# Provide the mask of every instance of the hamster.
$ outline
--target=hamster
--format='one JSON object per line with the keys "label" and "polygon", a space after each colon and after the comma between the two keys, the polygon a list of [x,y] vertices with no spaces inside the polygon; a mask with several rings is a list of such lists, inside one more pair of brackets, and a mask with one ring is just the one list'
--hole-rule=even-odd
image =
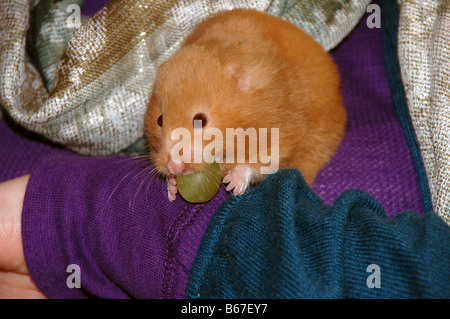
{"label": "hamster", "polygon": [[[194,136],[198,129],[218,128],[223,134],[223,148],[217,148],[215,160],[219,163],[224,183],[234,195],[242,195],[250,185],[258,183],[266,175],[282,168],[297,168],[303,175],[307,184],[311,185],[322,167],[332,158],[344,136],[347,117],[340,89],[340,78],[337,67],[328,53],[310,36],[294,25],[274,16],[250,9],[235,9],[220,13],[200,23],[191,35],[187,37],[181,49],[160,66],[153,87],[144,123],[150,147],[150,158],[158,172],[167,178],[169,200],[174,201],[177,191],[176,176],[205,170],[206,160],[200,162],[173,160],[171,151],[178,141],[173,139],[172,132],[178,128],[185,128]],[[271,132],[274,128],[278,129],[277,168],[262,173],[263,162],[258,158],[255,163],[250,161],[251,151],[246,143],[246,162],[228,161],[225,134],[227,128],[257,129],[264,128]],[[267,148],[271,149],[272,140],[268,138]],[[202,126],[194,128],[196,118]],[[195,149],[191,147],[191,156],[195,153]]]}

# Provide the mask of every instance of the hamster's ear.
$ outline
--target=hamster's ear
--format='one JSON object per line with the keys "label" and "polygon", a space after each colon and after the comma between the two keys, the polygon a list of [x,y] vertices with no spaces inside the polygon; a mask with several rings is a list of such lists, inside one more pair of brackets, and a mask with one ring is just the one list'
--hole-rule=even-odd
{"label": "hamster's ear", "polygon": [[225,74],[230,78],[236,81],[238,89],[241,91],[246,92],[251,90],[267,88],[270,84],[270,74],[273,73],[261,64],[248,64],[243,67],[233,62],[226,64],[225,69]]}
{"label": "hamster's ear", "polygon": [[226,76],[227,76],[235,81],[236,81],[238,89],[241,91],[247,91],[250,89],[251,85],[250,77],[243,69],[243,68],[238,65],[234,63],[230,63],[225,66],[225,72]]}

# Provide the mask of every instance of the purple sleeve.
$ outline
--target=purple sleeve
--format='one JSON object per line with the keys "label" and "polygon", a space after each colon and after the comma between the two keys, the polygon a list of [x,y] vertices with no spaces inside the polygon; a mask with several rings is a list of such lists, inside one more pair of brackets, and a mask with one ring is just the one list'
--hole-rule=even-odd
{"label": "purple sleeve", "polygon": [[[151,169],[147,163],[123,156],[93,158],[69,155],[45,157],[31,174],[25,197],[22,220],[22,233],[26,262],[33,279],[48,298],[183,298],[189,270],[194,259],[203,234],[210,219],[218,206],[226,196],[223,188],[215,198],[206,204],[191,205],[179,198],[173,203],[168,202],[165,183],[150,173]],[[74,271],[66,268],[74,264],[79,266],[81,288],[68,288],[67,281]]]}

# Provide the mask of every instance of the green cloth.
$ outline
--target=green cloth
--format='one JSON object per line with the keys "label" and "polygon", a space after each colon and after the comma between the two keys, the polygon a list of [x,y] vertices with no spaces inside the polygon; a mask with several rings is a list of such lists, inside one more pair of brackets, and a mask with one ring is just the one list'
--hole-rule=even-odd
{"label": "green cloth", "polygon": [[[429,212],[422,218],[412,211],[404,212],[389,220],[382,206],[372,197],[360,191],[347,191],[336,200],[333,206],[327,206],[311,191],[297,170],[283,170],[269,176],[243,198],[231,198],[220,207],[213,218],[203,238],[197,257],[191,270],[186,293],[187,298],[450,298],[450,228],[438,216]],[[381,288],[369,288],[379,283]]]}

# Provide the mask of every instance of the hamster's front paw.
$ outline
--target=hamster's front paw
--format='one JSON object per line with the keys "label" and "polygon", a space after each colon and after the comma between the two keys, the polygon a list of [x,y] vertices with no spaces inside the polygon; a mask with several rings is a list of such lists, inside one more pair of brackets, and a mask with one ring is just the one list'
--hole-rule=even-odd
{"label": "hamster's front paw", "polygon": [[227,192],[233,190],[233,195],[238,196],[236,195],[241,195],[245,192],[248,187],[250,183],[251,177],[253,174],[253,170],[249,166],[240,164],[235,167],[224,177],[223,182],[224,184],[228,184],[226,188]]}
{"label": "hamster's front paw", "polygon": [[176,195],[178,191],[176,177],[174,176],[169,176],[167,180],[168,198],[170,202],[172,202],[176,199]]}

